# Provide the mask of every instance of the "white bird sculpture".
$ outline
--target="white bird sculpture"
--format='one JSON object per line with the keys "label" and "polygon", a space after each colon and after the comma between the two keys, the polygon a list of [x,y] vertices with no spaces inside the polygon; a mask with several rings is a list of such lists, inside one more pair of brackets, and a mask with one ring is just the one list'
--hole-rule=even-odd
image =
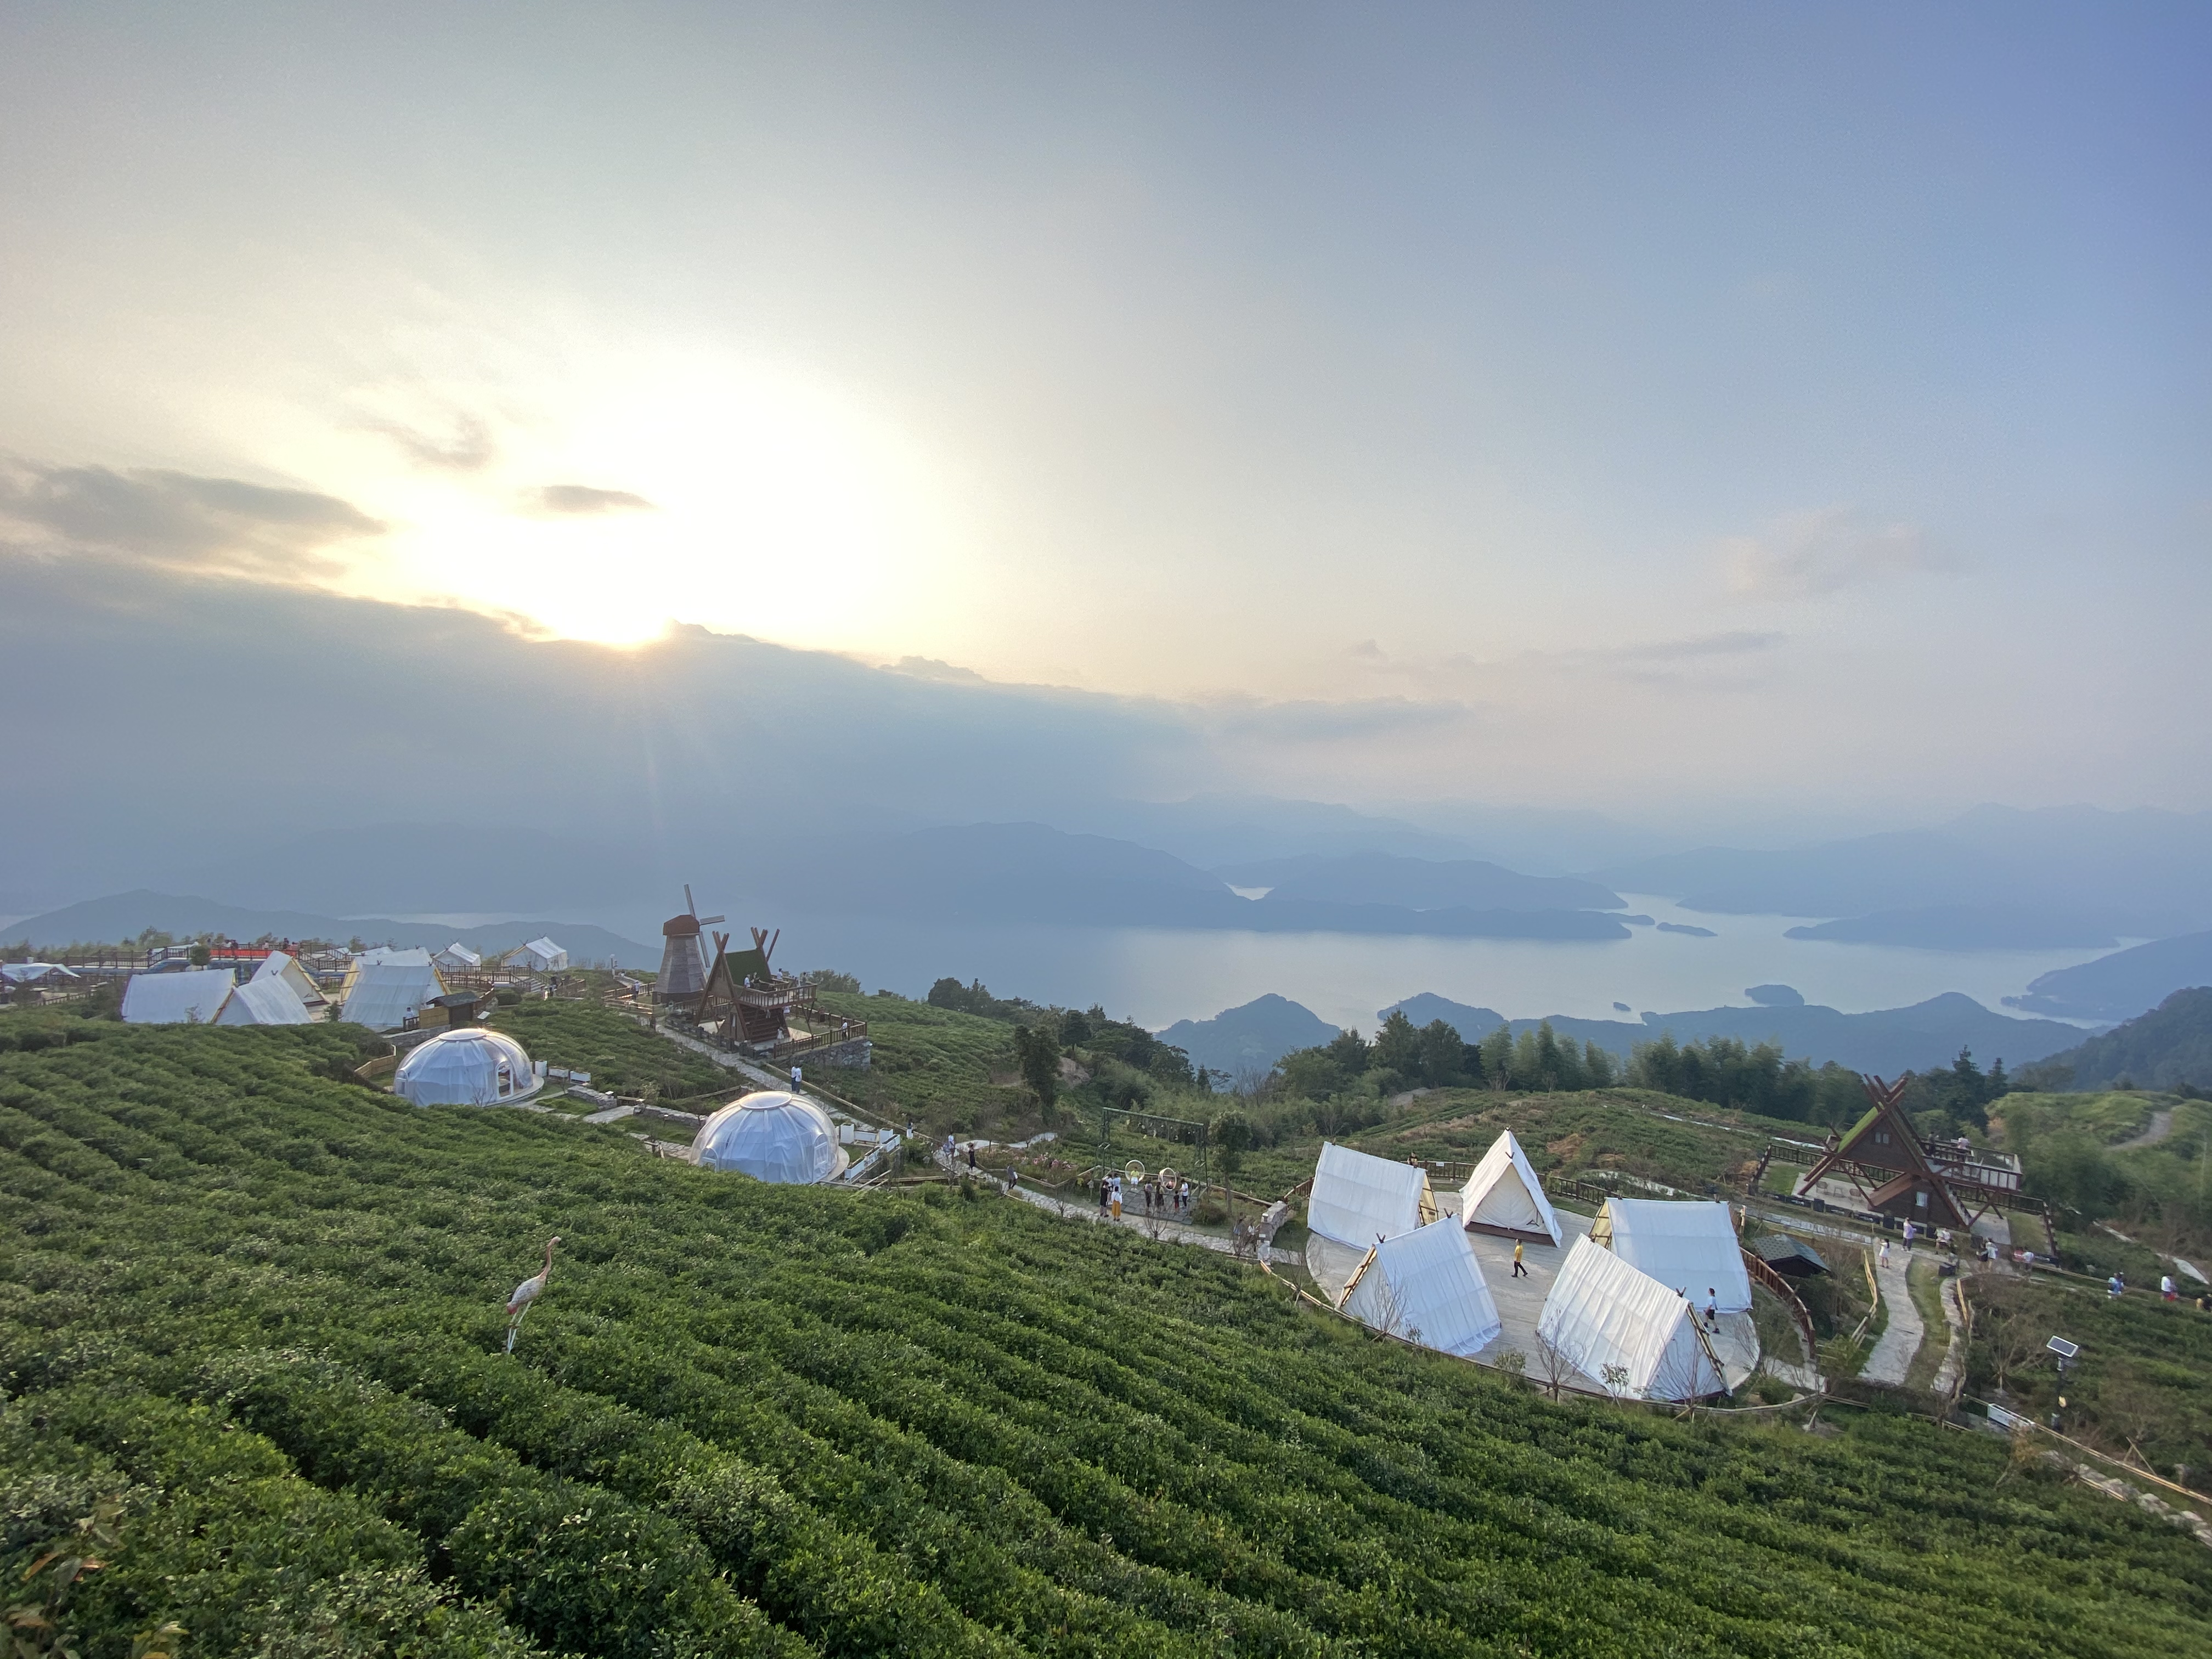
{"label": "white bird sculpture", "polygon": [[506,1310],[510,1316],[505,1351],[512,1354],[520,1322],[528,1308],[544,1290],[549,1281],[554,1249],[561,1241],[556,1235],[550,1238],[546,1246],[544,1265],[540,1273],[525,1280],[517,1286],[507,1303]]}

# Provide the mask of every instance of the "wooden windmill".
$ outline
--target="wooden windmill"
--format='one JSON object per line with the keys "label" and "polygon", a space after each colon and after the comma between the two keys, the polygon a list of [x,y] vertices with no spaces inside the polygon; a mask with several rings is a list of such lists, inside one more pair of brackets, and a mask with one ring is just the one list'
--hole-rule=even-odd
{"label": "wooden windmill", "polygon": [[701,938],[702,927],[726,920],[722,915],[699,917],[689,884],[684,884],[687,911],[668,919],[663,925],[664,954],[655,988],[655,999],[661,1003],[684,1007],[696,1004],[707,982],[707,962]]}
{"label": "wooden windmill", "polygon": [[1946,1141],[1922,1136],[1901,1105],[1911,1073],[1889,1084],[1873,1075],[1862,1078],[1871,1107],[1851,1127],[1835,1137],[1801,1182],[1799,1191],[1808,1194],[1822,1177],[1836,1175],[1856,1185],[1874,1212],[1935,1226],[1964,1229],[1984,1213],[2019,1205],[2021,1173],[2018,1160],[2007,1154],[1976,1148],[1965,1140]]}

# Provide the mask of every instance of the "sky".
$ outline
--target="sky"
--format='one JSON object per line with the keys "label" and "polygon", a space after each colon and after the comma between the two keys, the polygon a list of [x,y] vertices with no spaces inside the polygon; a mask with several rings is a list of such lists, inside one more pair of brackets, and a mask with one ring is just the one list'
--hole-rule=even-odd
{"label": "sky", "polygon": [[241,596],[264,587],[485,612],[525,639],[635,648],[678,622],[956,684],[975,678],[1103,696],[1178,731],[1173,788],[1221,785],[1368,803],[1492,800],[1865,827],[1994,800],[2212,806],[2202,642],[2212,586],[2212,22],[2202,6],[803,6],[185,7],[0,4],[0,560],[66,562],[123,595],[150,572]]}

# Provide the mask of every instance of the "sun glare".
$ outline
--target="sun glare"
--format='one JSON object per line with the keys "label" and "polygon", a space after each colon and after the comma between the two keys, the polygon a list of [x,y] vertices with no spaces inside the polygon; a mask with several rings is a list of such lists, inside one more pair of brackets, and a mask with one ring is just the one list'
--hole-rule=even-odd
{"label": "sun glare", "polygon": [[947,542],[941,495],[931,460],[896,426],[812,384],[700,356],[682,362],[629,363],[536,398],[531,416],[509,422],[494,435],[494,460],[480,469],[416,469],[375,481],[376,510],[397,528],[386,577],[419,593],[518,615],[555,635],[622,646],[652,640],[676,619],[805,646],[857,649],[910,633],[929,607],[929,572]]}

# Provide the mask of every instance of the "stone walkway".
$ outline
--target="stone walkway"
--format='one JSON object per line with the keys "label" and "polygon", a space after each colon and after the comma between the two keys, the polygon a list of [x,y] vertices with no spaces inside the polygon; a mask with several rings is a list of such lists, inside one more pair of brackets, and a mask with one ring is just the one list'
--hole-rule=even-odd
{"label": "stone walkway", "polygon": [[1934,1394],[1948,1400],[1957,1389],[1966,1358],[1965,1321],[1959,1302],[1959,1283],[1955,1275],[1942,1280],[1940,1298],[1949,1334],[1946,1351],[1931,1385]]}
{"label": "stone walkway", "polygon": [[1863,1381],[1891,1386],[1901,1386],[1925,1336],[1924,1322],[1910,1293],[1906,1271],[1907,1257],[1900,1248],[1893,1248],[1888,1261],[1876,1260],[1875,1271],[1881,1299],[1887,1309],[1887,1321],[1881,1337],[1861,1368],[1860,1376]]}

